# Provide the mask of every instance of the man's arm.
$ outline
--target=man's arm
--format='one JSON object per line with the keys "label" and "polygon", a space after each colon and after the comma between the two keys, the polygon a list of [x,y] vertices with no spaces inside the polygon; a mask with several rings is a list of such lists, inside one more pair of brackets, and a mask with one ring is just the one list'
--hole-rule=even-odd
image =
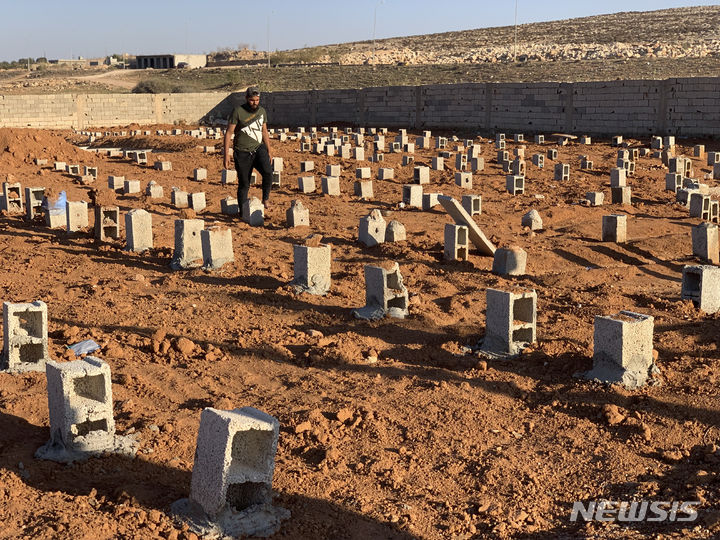
{"label": "man's arm", "polygon": [[231,143],[236,124],[231,124],[229,123],[226,130],[224,140],[224,169],[231,169],[230,152]]}
{"label": "man's arm", "polygon": [[263,142],[267,148],[270,160],[272,160],[272,155],[270,145],[270,141],[269,134],[267,129],[267,125],[268,124],[264,123],[262,129],[262,134]]}

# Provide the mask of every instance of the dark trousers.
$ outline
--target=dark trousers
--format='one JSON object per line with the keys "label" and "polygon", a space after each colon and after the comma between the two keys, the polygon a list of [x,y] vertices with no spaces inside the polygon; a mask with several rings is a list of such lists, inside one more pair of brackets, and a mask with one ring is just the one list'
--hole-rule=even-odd
{"label": "dark trousers", "polygon": [[234,151],[234,160],[238,178],[238,192],[237,190],[238,203],[241,209],[248,196],[252,170],[255,169],[260,173],[262,180],[262,198],[263,202],[267,201],[270,194],[272,183],[272,173],[270,160],[268,151],[265,144],[261,144],[254,152],[248,152]]}

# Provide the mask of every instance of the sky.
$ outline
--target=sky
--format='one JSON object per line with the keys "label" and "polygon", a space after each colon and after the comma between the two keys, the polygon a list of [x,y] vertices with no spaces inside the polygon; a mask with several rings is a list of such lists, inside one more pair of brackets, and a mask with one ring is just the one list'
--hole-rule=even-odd
{"label": "sky", "polygon": [[[57,59],[101,57],[110,54],[208,53],[227,47],[234,49],[246,45],[261,50],[273,51],[336,43],[393,37],[513,25],[515,18],[515,2],[508,0],[266,0],[256,2],[219,0],[207,3],[200,0],[0,0],[0,61],[10,61],[25,57]],[[641,11],[714,4],[706,1],[625,0],[517,0],[519,24],[629,11]]]}

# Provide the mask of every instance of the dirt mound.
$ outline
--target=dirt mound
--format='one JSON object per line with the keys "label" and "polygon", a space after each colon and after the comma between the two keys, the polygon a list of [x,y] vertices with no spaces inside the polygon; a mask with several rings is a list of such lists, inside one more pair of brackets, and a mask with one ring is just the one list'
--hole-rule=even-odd
{"label": "dirt mound", "polygon": [[77,162],[83,157],[87,163],[87,154],[64,138],[69,134],[67,132],[45,131],[30,129],[8,128],[0,128],[0,166],[16,166],[22,163],[31,164],[35,158],[48,159],[50,166],[52,161]]}

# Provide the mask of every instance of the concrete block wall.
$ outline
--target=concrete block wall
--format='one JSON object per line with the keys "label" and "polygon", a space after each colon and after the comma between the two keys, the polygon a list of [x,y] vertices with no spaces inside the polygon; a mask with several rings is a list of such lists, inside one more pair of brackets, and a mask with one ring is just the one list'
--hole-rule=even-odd
{"label": "concrete block wall", "polygon": [[[263,93],[262,104],[267,109],[271,125],[287,127],[327,125],[337,123],[361,126],[466,129],[488,132],[500,130],[515,130],[523,132],[567,132],[592,135],[635,135],[720,136],[720,77],[571,83],[476,83]],[[73,128],[79,129],[131,124],[216,122],[227,118],[233,106],[245,101],[242,93],[183,93],[179,94],[17,95],[0,96],[0,127]]]}

